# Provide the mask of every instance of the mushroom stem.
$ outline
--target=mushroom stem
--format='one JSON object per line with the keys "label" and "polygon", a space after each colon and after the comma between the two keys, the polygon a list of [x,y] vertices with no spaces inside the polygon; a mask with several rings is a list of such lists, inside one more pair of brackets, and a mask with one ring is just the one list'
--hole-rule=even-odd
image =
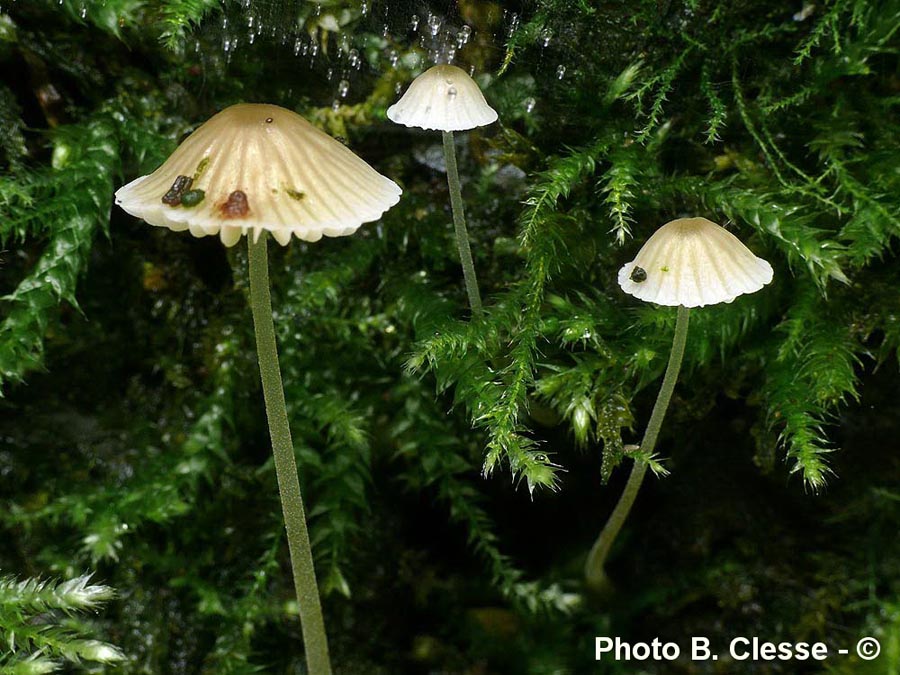
{"label": "mushroom stem", "polygon": [[455,232],[467,292],[471,309],[475,316],[479,316],[482,312],[482,303],[469,241],[457,164],[453,131],[443,131],[443,145]]}
{"label": "mushroom stem", "polygon": [[[634,465],[621,497],[589,553],[585,566],[585,577],[588,587],[598,592],[606,590],[609,586],[605,570],[605,560],[635,501],[648,466],[647,462],[637,460]],[[672,348],[662,384],[640,447],[642,454],[649,456],[654,450],[676,383],[684,354],[688,331],[690,308],[678,306],[677,316]]]}
{"label": "mushroom stem", "polygon": [[270,294],[267,253],[267,235],[264,231],[255,242],[248,236],[250,291],[251,305],[255,330],[259,365],[277,478],[287,535],[293,577],[298,603],[308,671],[312,675],[330,675],[332,671],[312,554],[288,418],[278,357]]}

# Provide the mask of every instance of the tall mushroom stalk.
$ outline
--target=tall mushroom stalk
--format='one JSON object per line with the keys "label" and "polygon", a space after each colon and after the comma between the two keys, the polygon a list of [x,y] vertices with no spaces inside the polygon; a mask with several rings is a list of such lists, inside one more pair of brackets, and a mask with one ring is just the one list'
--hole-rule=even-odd
{"label": "tall mushroom stalk", "polygon": [[309,673],[331,673],[327,637],[321,607],[312,552],[302,497],[279,364],[269,285],[267,249],[267,235],[263,234],[254,242],[248,240],[250,295],[260,372],[278,485],[289,547],[293,579],[298,602]]}
{"label": "tall mushroom stalk", "polygon": [[[661,305],[678,307],[672,346],[662,384],[640,446],[641,453],[646,459],[652,455],[674,391],[686,346],[691,308],[731,302],[738,296],[758,291],[773,279],[773,271],[768,262],[757,257],[733,235],[718,225],[704,218],[686,218],[669,222],[654,233],[641,249],[634,260],[621,268],[618,275],[618,282],[624,291],[642,300]],[[598,592],[609,586],[605,568],[606,559],[635,501],[648,467],[648,461],[636,460],[623,493],[589,553],[584,570],[587,585]]]}
{"label": "tall mushroom stalk", "polygon": [[330,675],[332,671],[326,634],[278,358],[268,275],[267,238],[269,233],[284,246],[294,237],[314,243],[324,236],[342,236],[354,233],[362,224],[376,220],[400,200],[401,189],[340,144],[291,111],[272,105],[240,104],[220,112],[194,132],[155,173],[136,179],[116,192],[116,202],[129,213],[155,225],[178,231],[189,230],[194,236],[217,235],[227,247],[236,244],[243,235],[248,235],[250,298],[265,405],[303,635],[308,672],[312,675]]}
{"label": "tall mushroom stalk", "polygon": [[459,253],[464,276],[464,280],[471,309],[475,315],[480,315],[482,311],[482,302],[469,239],[458,171],[453,131],[443,131],[443,146],[455,233]]}
{"label": "tall mushroom stalk", "polygon": [[405,126],[441,131],[455,233],[469,303],[474,315],[479,316],[482,311],[482,302],[469,240],[457,163],[454,132],[468,130],[493,123],[498,117],[496,112],[489,106],[476,82],[463,69],[450,65],[437,65],[424,72],[415,79],[401,99],[387,110],[388,119]]}
{"label": "tall mushroom stalk", "polygon": [[[585,569],[585,574],[588,586],[600,591],[608,585],[605,572],[605,560],[635,501],[649,464],[645,461],[636,460],[633,466],[628,480],[620,498],[589,553]],[[690,309],[683,306],[678,306],[675,332],[665,375],[640,446],[643,455],[648,457],[653,453],[679,374],[687,339]]]}

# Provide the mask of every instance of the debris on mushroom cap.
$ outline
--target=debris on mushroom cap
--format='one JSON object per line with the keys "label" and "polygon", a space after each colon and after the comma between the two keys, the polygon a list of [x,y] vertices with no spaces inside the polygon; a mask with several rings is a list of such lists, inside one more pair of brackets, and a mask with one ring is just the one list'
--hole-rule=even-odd
{"label": "debris on mushroom cap", "polygon": [[239,104],[223,110],[192,133],[154,173],[136,179],[116,192],[116,203],[129,213],[154,225],[178,231],[189,230],[194,236],[217,235],[230,247],[251,230],[256,237],[266,229],[280,244],[288,244],[292,235],[307,241],[352,234],[364,223],[375,221],[399,201],[401,190],[394,182],[381,175],[344,146],[290,110],[268,104]]}
{"label": "debris on mushroom cap", "polygon": [[183,175],[179,175],[175,180],[170,188],[162,198],[162,202],[171,206],[177,206],[181,204],[182,197],[183,193],[190,190],[193,178]]}
{"label": "debris on mushroom cap", "polygon": [[387,116],[393,122],[409,127],[416,127],[428,130],[453,131],[463,131],[490,124],[497,120],[498,115],[487,103],[477,83],[462,69],[451,65],[438,65],[424,72],[415,79],[401,99],[387,110]]}
{"label": "debris on mushroom cap", "polygon": [[730,302],[740,295],[756,292],[773,280],[773,270],[769,263],[757,257],[735,236],[720,226],[704,218],[685,218],[672,221],[659,228],[642,247],[635,259],[622,267],[618,274],[618,283],[625,292],[645,301],[668,306],[698,307],[707,305]]}
{"label": "debris on mushroom cap", "polygon": [[223,204],[220,205],[220,211],[223,217],[228,219],[243,218],[247,217],[250,211],[249,204],[246,194],[242,191],[238,190],[231,193]]}

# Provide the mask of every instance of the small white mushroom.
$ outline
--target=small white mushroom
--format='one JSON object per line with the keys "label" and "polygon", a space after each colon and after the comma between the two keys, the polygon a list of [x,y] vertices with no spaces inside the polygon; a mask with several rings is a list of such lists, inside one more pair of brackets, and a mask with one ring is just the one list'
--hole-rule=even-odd
{"label": "small white mushroom", "polygon": [[437,65],[424,72],[415,79],[401,99],[387,110],[388,119],[398,124],[430,130],[449,131],[463,131],[491,124],[499,119],[497,112],[488,105],[477,83],[463,69],[450,65]]}
{"label": "small white mushroom", "polygon": [[224,245],[233,246],[243,234],[269,231],[282,246],[288,244],[292,235],[307,241],[352,234],[364,223],[375,221],[399,201],[401,189],[341,144],[290,110],[267,104],[238,104],[221,111],[192,133],[156,171],[133,181],[116,191],[116,203],[129,213],[151,224],[178,231],[189,230],[194,236],[219,235]]}
{"label": "small white mushroom", "polygon": [[[625,292],[647,302],[678,307],[672,347],[660,390],[640,446],[641,453],[652,456],[677,380],[686,346],[691,308],[730,302],[740,295],[756,292],[773,280],[773,270],[769,263],[757,257],[733,235],[720,226],[704,218],[685,218],[672,221],[659,228],[642,247],[635,259],[622,267],[618,274],[618,282]],[[637,460],[634,464],[626,486],[617,504],[594,544],[585,563],[585,577],[588,585],[598,590],[606,588],[609,582],[605,570],[605,562],[615,540],[635,501],[648,466],[648,461]]]}
{"label": "small white mushroom", "polygon": [[738,238],[720,226],[704,218],[684,218],[669,222],[657,230],[639,251],[635,259],[622,267],[618,274],[619,285],[627,293],[645,301],[668,306],[700,307],[720,303],[731,303],[737,296],[756,292],[773,280],[773,270],[769,263],[753,254]]}
{"label": "small white mushroom", "polygon": [[475,315],[482,314],[482,301],[469,240],[457,163],[454,135],[453,131],[463,131],[490,124],[498,119],[497,113],[489,106],[476,82],[463,69],[450,65],[437,65],[418,76],[398,102],[387,110],[388,118],[399,125],[441,131],[455,232],[470,307]]}

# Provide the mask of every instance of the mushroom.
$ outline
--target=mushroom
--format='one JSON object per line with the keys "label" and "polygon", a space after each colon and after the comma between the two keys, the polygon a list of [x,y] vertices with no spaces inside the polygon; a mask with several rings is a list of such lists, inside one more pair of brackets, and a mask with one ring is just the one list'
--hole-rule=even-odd
{"label": "mushroom", "polygon": [[730,303],[740,295],[756,292],[772,281],[773,271],[769,263],[757,257],[732,234],[717,224],[704,218],[684,218],[670,222],[658,229],[642,247],[635,259],[622,267],[618,275],[618,282],[625,292],[642,300],[660,305],[692,308],[721,303]]}
{"label": "mushroom", "polygon": [[233,246],[245,234],[252,231],[255,239],[266,230],[282,245],[288,244],[292,235],[307,241],[352,234],[364,223],[374,221],[399,201],[401,190],[394,182],[379,174],[353,152],[292,111],[269,104],[237,104],[218,113],[190,135],[157,170],[122,187],[116,192],[116,203],[127,212],[151,224],[178,231],[189,230],[194,236],[219,235],[225,246]]}
{"label": "mushroom", "polygon": [[497,113],[487,103],[476,82],[463,69],[450,65],[437,65],[424,72],[415,79],[400,100],[387,110],[387,117],[397,124],[429,130],[439,130],[443,132],[443,145],[456,238],[470,306],[474,314],[481,315],[482,305],[467,230],[459,177],[453,131],[467,130],[491,124],[498,119]]}
{"label": "mushroom", "polygon": [[125,211],[155,225],[178,231],[189,230],[194,236],[219,235],[225,245],[232,246],[245,234],[254,233],[248,238],[250,295],[262,384],[304,641],[308,671],[320,675],[331,675],[330,659],[279,366],[269,286],[266,231],[284,246],[293,236],[308,241],[351,234],[364,223],[374,221],[399,201],[401,190],[341,144],[289,110],[272,105],[239,104],[218,113],[189,136],[157,171],[133,181],[117,191],[115,200]]}
{"label": "mushroom", "polygon": [[[618,283],[625,292],[647,302],[678,307],[673,343],[663,381],[640,447],[641,454],[647,459],[652,455],[679,373],[687,338],[690,308],[731,302],[740,295],[756,292],[773,280],[773,269],[767,261],[757,257],[736,237],[717,224],[704,218],[684,218],[672,221],[659,228],[641,248],[634,260],[624,265],[618,273]],[[588,585],[596,590],[603,590],[608,584],[605,572],[605,560],[616,537],[624,523],[635,500],[648,466],[648,461],[636,460],[621,497],[589,553],[585,567],[585,575]]]}

